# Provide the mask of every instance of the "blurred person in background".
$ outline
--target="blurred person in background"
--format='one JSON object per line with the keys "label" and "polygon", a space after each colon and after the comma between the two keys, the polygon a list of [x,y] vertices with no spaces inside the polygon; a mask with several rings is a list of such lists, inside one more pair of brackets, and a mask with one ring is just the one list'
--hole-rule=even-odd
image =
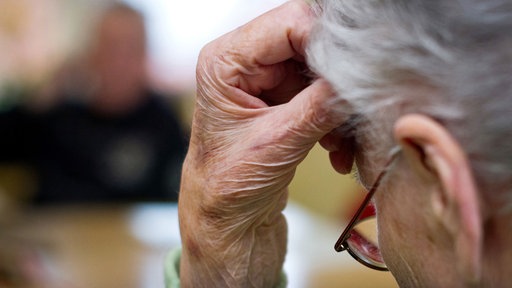
{"label": "blurred person in background", "polygon": [[187,136],[170,101],[149,87],[146,71],[146,34],[144,20],[140,13],[127,5],[117,3],[109,6],[103,13],[94,27],[90,45],[83,58],[62,68],[51,83],[40,94],[55,101],[48,107],[16,107],[0,115],[0,131],[2,135],[0,158],[4,163],[21,161],[33,165],[36,169],[38,188],[32,200],[36,203],[106,202],[177,200],[181,165],[185,153]]}

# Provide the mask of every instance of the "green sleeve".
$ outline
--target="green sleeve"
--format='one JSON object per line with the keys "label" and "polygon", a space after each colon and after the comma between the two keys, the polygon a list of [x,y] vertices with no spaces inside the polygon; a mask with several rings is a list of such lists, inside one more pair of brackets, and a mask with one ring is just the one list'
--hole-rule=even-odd
{"label": "green sleeve", "polygon": [[[181,247],[173,249],[169,252],[165,260],[165,278],[166,288],[179,288],[180,286],[179,272],[180,264],[181,251]],[[274,288],[285,288],[287,284],[287,280],[286,276],[282,271],[279,284]]]}
{"label": "green sleeve", "polygon": [[179,270],[180,266],[181,250],[181,246],[172,250],[167,254],[164,265],[165,273],[165,288],[179,288],[180,286]]}

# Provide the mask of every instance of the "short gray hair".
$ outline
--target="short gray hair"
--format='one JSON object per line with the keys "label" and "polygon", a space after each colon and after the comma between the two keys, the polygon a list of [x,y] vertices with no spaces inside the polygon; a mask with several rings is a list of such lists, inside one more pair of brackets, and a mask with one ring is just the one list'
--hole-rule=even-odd
{"label": "short gray hair", "polygon": [[[415,112],[429,115],[444,125],[458,140],[467,152],[479,185],[484,188],[482,197],[491,203],[498,203],[509,211],[512,206],[511,180],[512,176],[512,0],[324,0],[319,2],[321,13],[319,23],[312,34],[308,50],[308,62],[315,72],[325,78],[334,86],[341,98],[351,104],[352,113],[360,114],[371,123],[387,123],[380,129],[387,129],[383,140],[388,150],[392,145],[391,125],[399,114]],[[432,88],[433,93],[427,95],[417,94],[411,88],[416,82]],[[385,115],[386,121],[382,121],[383,111],[395,111]]]}

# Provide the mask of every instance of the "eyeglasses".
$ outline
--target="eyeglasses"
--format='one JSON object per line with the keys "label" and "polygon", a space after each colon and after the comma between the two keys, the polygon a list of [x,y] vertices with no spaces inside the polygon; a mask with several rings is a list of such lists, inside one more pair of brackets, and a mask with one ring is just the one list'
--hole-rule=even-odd
{"label": "eyeglasses", "polygon": [[382,180],[388,172],[391,165],[397,157],[401,149],[394,149],[391,153],[389,159],[375,181],[355,214],[335,244],[334,248],[337,252],[341,252],[347,250],[352,257],[362,264],[373,269],[383,271],[388,271],[387,265],[385,264],[379,249],[376,239],[370,240],[365,235],[360,228],[371,219],[375,219],[375,210],[371,202],[372,198],[379,186]]}

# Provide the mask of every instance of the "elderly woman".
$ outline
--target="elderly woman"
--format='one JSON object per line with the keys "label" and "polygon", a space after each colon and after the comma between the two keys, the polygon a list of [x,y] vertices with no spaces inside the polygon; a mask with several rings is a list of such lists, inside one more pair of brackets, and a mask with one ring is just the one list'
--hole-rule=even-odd
{"label": "elderly woman", "polygon": [[[282,266],[286,251],[286,222],[281,212],[287,202],[287,187],[298,164],[318,140],[329,151],[333,167],[341,173],[348,173],[355,161],[362,182],[370,192],[359,213],[372,198],[378,215],[379,247],[362,250],[370,245],[352,231],[360,216],[355,217],[336,245],[337,250],[346,250],[369,267],[391,271],[401,287],[508,287],[512,255],[512,180],[512,155],[510,115],[512,97],[512,2],[504,0],[474,1],[419,0],[395,1],[324,0],[316,10],[302,1],[291,1],[209,44],[201,52],[198,67],[198,97],[189,152],[185,161],[179,205],[183,250],[174,264],[180,273],[181,285],[185,287],[270,287],[283,285]],[[309,82],[305,63],[321,78]],[[171,285],[179,283],[169,278]]]}

